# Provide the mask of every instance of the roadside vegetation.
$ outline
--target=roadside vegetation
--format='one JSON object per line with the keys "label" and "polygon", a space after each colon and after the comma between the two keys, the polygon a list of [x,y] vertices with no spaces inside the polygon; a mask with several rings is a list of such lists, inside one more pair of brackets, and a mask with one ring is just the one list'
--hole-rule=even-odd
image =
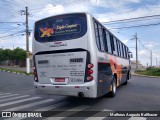
{"label": "roadside vegetation", "polygon": [[160,76],[160,68],[157,68],[149,67],[145,70],[138,70],[134,72],[137,74],[145,75],[152,76]]}
{"label": "roadside vegetation", "polygon": [[29,75],[33,75],[33,73],[27,73],[23,71],[10,69],[8,68],[1,68],[0,66],[0,71],[4,71],[13,73],[22,74]]}
{"label": "roadside vegetation", "polygon": [[26,57],[26,51],[22,49],[17,47],[17,48],[13,50],[9,49],[0,49],[0,65],[12,65],[13,66],[18,63],[20,67],[24,66]]}

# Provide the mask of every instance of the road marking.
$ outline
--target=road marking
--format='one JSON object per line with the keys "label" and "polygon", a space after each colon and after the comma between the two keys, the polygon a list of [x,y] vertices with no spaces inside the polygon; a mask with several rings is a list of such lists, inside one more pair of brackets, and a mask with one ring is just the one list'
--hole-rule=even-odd
{"label": "road marking", "polygon": [[142,117],[132,117],[127,120],[146,120],[148,118]]}
{"label": "road marking", "polygon": [[73,111],[71,112],[67,112],[69,113],[63,112],[62,112],[58,114],[57,114],[53,117],[49,117],[43,120],[60,120],[65,118],[67,117],[55,117],[58,116],[69,116],[74,114],[85,109],[89,108],[91,106],[82,105],[81,106],[75,107],[71,109],[65,111]]}
{"label": "road marking", "polygon": [[7,95],[12,93],[0,93],[0,97],[2,95]]}
{"label": "road marking", "polygon": [[39,99],[41,97],[33,97],[29,98],[16,101],[6,103],[0,104],[0,108],[1,107],[14,104],[26,101],[30,100]]}
{"label": "road marking", "polygon": [[[21,119],[25,119],[20,117],[11,117],[12,118],[4,119],[4,120],[21,120]],[[25,118],[26,118],[26,117]]]}
{"label": "road marking", "polygon": [[55,105],[48,106],[38,109],[34,110],[37,111],[49,111],[49,110],[57,108],[65,105],[69,103],[65,102],[60,102],[62,103],[53,104]]}
{"label": "road marking", "polygon": [[21,106],[11,108],[3,110],[4,111],[16,111],[27,108],[31,107],[42,104],[49,102],[54,101],[54,99],[46,99],[48,100],[37,101],[33,103],[26,104]]}
{"label": "road marking", "polygon": [[19,98],[28,97],[30,95],[24,95],[22,96],[21,96],[9,98],[4,99],[0,100],[0,102],[11,100],[13,100]]}
{"label": "road marking", "polygon": [[10,95],[0,96],[0,98],[3,98],[15,96],[20,95],[18,94],[8,94]]}
{"label": "road marking", "polygon": [[[44,108],[37,109],[33,111],[48,111],[55,108],[57,108],[68,104],[67,102],[61,102],[61,103],[58,103],[50,106],[42,107]],[[21,120],[26,118],[16,118],[16,120]],[[6,119],[5,120],[13,120],[12,118]],[[15,120],[15,119],[14,120]]]}
{"label": "road marking", "polygon": [[[85,119],[86,120],[102,120],[106,118],[107,117],[96,117],[101,115],[101,111],[92,116]],[[101,110],[104,111],[111,111],[113,110],[103,109],[105,110]],[[108,116],[107,113],[106,116]]]}

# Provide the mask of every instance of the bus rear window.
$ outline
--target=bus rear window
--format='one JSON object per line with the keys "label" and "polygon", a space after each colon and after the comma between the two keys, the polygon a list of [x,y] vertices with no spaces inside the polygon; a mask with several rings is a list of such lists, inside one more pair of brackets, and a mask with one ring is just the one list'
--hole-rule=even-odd
{"label": "bus rear window", "polygon": [[35,33],[34,31],[35,40],[39,42],[49,42],[60,41],[74,39],[84,36],[87,30],[86,15],[82,13],[83,14],[69,14],[56,16],[44,19],[39,21],[35,23]]}

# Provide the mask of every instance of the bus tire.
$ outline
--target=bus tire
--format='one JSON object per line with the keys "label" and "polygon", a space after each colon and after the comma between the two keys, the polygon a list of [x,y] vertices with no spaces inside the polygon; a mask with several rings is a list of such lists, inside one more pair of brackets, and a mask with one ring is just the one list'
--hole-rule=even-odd
{"label": "bus tire", "polygon": [[129,75],[128,77],[129,73],[128,75],[127,73],[126,80],[123,84],[123,85],[127,85],[128,81],[128,79]]}
{"label": "bus tire", "polygon": [[127,78],[126,80],[123,84],[123,85],[127,85],[128,81]]}
{"label": "bus tire", "polygon": [[113,78],[111,86],[112,84],[112,91],[110,91],[109,95],[111,96],[109,97],[114,97],[116,94],[117,89],[116,80],[114,76]]}

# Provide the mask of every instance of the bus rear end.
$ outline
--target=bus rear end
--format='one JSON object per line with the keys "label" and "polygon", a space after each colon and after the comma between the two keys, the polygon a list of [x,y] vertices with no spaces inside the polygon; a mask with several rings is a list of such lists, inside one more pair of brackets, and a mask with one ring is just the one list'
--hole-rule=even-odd
{"label": "bus rear end", "polygon": [[69,96],[92,97],[96,97],[96,90],[95,86],[96,86],[95,82],[93,79],[93,65],[90,59],[90,53],[88,50],[87,17],[86,13],[79,13],[75,14],[67,14],[50,17],[36,22],[34,30],[33,46],[34,64],[35,68],[34,69],[34,83],[37,93],[44,94],[48,94],[65,95]]}

